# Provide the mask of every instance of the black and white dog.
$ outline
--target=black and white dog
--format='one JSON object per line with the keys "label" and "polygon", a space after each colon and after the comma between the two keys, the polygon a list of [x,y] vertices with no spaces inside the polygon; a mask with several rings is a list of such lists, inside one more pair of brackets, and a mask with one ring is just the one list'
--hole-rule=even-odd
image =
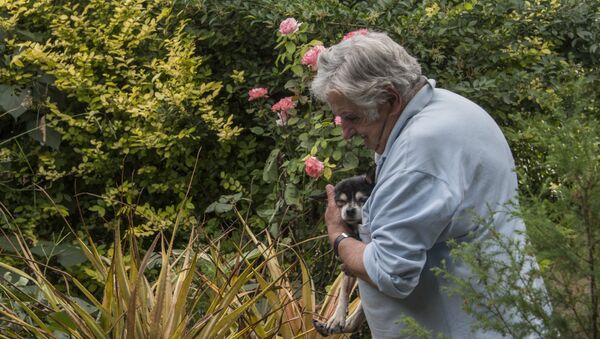
{"label": "black and white dog", "polygon": [[[366,175],[356,176],[342,180],[335,187],[335,198],[336,204],[341,210],[341,216],[345,223],[352,231],[352,236],[358,239],[359,232],[362,222],[362,209],[364,204],[372,192],[374,184],[374,175],[372,170]],[[337,306],[333,315],[326,323],[317,320],[313,320],[313,324],[315,328],[321,335],[326,336],[333,334],[344,333],[351,333],[357,331],[365,319],[364,313],[360,304],[355,312],[347,319],[346,318],[350,294],[356,282],[356,278],[345,273],[340,288]],[[326,199],[326,193],[320,193],[315,195],[311,195],[311,199],[320,200]]]}

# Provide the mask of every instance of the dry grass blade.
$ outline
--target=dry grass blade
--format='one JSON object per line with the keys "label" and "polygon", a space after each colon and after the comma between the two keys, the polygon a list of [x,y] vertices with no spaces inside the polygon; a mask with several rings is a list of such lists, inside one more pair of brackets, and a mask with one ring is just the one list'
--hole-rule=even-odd
{"label": "dry grass blade", "polygon": [[[196,265],[198,256],[195,253],[191,259],[190,256],[191,252],[186,249],[185,253],[184,262],[181,269],[178,274],[173,295],[173,303],[171,315],[167,328],[172,337],[178,336],[184,329],[183,325],[187,316],[187,308],[186,306],[195,274],[194,269]],[[192,233],[187,249],[191,249],[194,238]]]}
{"label": "dry grass blade", "polygon": [[[302,276],[302,299],[304,308],[303,313],[303,329],[311,328],[310,332],[315,330],[312,327],[312,319],[315,309],[315,303],[314,284],[311,278],[307,267],[304,261],[298,255]],[[304,333],[307,335],[309,333]]]}
{"label": "dry grass blade", "polygon": [[[232,304],[236,304],[238,294],[249,281],[253,274],[253,270],[251,266],[241,272],[238,276],[234,276],[231,280],[232,284],[230,286],[225,285],[220,289],[218,293],[221,297],[217,302],[213,302],[210,308],[213,311],[208,311],[211,319],[201,333],[199,337],[210,338],[222,336],[232,321],[232,317],[228,316]],[[238,308],[243,305],[238,302],[236,306]]]}
{"label": "dry grass blade", "polygon": [[[127,338],[135,339],[135,334],[142,335],[144,334],[141,328],[137,324],[137,312],[138,292],[142,287],[142,282],[144,277],[143,273],[145,270],[156,245],[159,239],[158,235],[154,240],[146,254],[143,259],[140,265],[132,293],[130,301],[127,308],[127,322],[126,326],[127,330]],[[142,292],[142,298],[146,295]]]}
{"label": "dry grass blade", "polygon": [[151,322],[149,335],[153,338],[159,338],[161,329],[162,327],[163,313],[166,308],[167,291],[170,286],[170,282],[168,278],[169,272],[169,268],[168,255],[166,251],[164,242],[161,242],[161,268],[158,279],[154,287],[156,290],[156,300],[154,306],[150,313]]}

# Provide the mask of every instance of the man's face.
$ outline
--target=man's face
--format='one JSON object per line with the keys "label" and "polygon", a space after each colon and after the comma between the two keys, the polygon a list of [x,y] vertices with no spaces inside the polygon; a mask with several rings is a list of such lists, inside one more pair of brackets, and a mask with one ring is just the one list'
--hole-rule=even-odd
{"label": "man's face", "polygon": [[388,113],[380,111],[378,118],[374,120],[369,120],[361,108],[357,106],[344,96],[336,92],[331,92],[327,98],[328,103],[335,115],[341,117],[341,125],[343,132],[343,138],[349,139],[355,136],[359,136],[364,139],[366,147],[375,151],[378,153],[382,153],[385,146],[385,140],[381,139],[387,139],[387,135],[383,135],[384,131],[386,117]]}

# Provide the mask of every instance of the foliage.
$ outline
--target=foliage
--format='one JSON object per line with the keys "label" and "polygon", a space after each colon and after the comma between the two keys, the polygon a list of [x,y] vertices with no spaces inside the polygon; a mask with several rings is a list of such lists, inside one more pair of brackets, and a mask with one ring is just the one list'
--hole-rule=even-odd
{"label": "foliage", "polygon": [[[313,338],[321,337],[312,327],[313,316],[328,317],[333,314],[338,287],[341,283],[341,273],[332,286],[332,292],[321,305],[319,313],[315,312],[315,291],[307,266],[298,255],[294,264],[284,265],[278,260],[283,254],[276,249],[281,247],[267,237],[268,243],[260,242],[238,212],[241,222],[250,240],[231,255],[220,251],[219,241],[209,241],[201,250],[194,246],[197,237],[193,235],[184,249],[175,249],[172,242],[160,233],[144,255],[140,250],[135,238],[131,233],[125,238],[129,246],[125,246],[118,228],[114,232],[114,249],[110,258],[101,256],[95,244],[89,238],[87,243],[77,237],[79,246],[93,265],[103,282],[102,298],[98,298],[73,276],[37,261],[22,235],[17,233],[12,244],[15,248],[16,259],[22,262],[31,273],[1,262],[0,267],[7,271],[0,286],[0,314],[4,315],[0,325],[2,332],[16,337],[27,334],[41,338],[68,335],[77,338],[99,338],[120,337],[135,338],[244,337],[251,334],[264,338],[275,336]],[[62,291],[46,277],[49,270],[63,276],[62,285],[66,290]],[[297,268],[301,277],[300,285],[290,279]],[[150,274],[150,266],[159,265],[160,271],[157,276]],[[349,309],[354,310],[358,304],[356,299]],[[284,246],[282,250],[294,252],[293,248]]]}
{"label": "foliage", "polygon": [[[2,156],[3,198],[25,234],[32,239],[45,233],[35,225],[53,225],[59,216],[73,215],[77,199],[86,214],[102,217],[90,220],[91,226],[112,228],[118,221],[133,218],[141,221],[134,231],[139,237],[172,228],[177,207],[171,203],[185,193],[186,179],[194,164],[196,152],[203,148],[202,157],[218,157],[221,145],[235,138],[242,130],[233,124],[232,117],[216,110],[211,103],[221,90],[221,83],[206,80],[210,70],[203,65],[203,58],[197,53],[192,36],[186,32],[186,20],[174,13],[168,1],[151,2],[133,0],[125,2],[94,1],[57,4],[50,2],[10,1],[1,3],[4,60],[0,60],[0,81],[15,92],[28,93],[24,99],[30,102],[19,115],[3,116]],[[57,210],[39,194],[39,188],[45,189],[60,206]],[[194,201],[185,201],[187,221],[194,222]],[[215,171],[211,162],[203,161],[199,169],[201,173]],[[30,131],[40,142],[21,137],[23,130]],[[194,200],[205,197],[194,194]]]}
{"label": "foliage", "polygon": [[600,218],[598,202],[600,198],[600,160],[598,153],[600,142],[599,125],[598,120],[578,115],[553,123],[542,121],[530,121],[526,123],[526,130],[530,130],[539,138],[532,144],[548,151],[544,162],[552,171],[552,176],[545,181],[540,194],[529,198],[523,205],[522,211],[542,265],[542,272],[553,301],[555,311],[560,319],[558,327],[563,334],[571,334],[578,337],[595,337],[600,333],[600,300],[598,296],[600,291],[600,272],[597,264],[600,257],[600,250],[597,245],[600,240],[600,232],[597,226],[600,222]]}

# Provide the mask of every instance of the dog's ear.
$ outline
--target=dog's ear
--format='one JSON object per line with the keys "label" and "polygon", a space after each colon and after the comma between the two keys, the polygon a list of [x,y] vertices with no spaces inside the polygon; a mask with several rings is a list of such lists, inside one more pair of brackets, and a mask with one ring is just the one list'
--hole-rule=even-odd
{"label": "dog's ear", "polygon": [[319,201],[323,201],[327,200],[327,193],[325,192],[319,192],[321,193],[317,193],[309,195],[309,198],[313,200]]}
{"label": "dog's ear", "polygon": [[374,185],[375,183],[376,165],[372,165],[367,171],[366,176],[365,174],[366,182],[370,185]]}

